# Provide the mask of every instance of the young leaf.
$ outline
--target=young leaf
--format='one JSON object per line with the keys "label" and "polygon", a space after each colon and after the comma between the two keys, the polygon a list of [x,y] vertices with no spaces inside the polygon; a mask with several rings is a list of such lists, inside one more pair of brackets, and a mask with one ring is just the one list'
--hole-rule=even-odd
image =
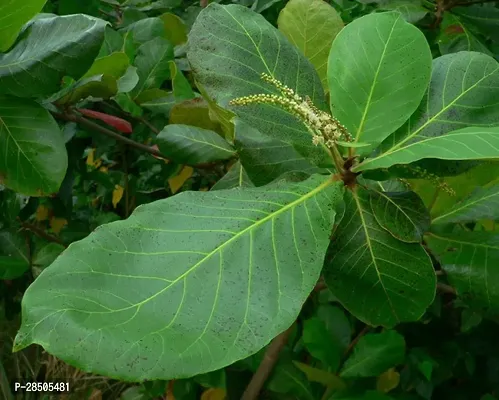
{"label": "young leaf", "polygon": [[435,296],[436,282],[435,274],[430,258],[420,244],[401,242],[379,226],[371,210],[369,199],[369,192],[359,187],[355,192],[346,192],[346,210],[342,222],[337,228],[326,258],[324,275],[327,286],[346,309],[359,319],[371,325],[379,325],[391,327],[401,322],[418,320],[432,302]]}
{"label": "young leaf", "polygon": [[457,130],[441,136],[431,137],[420,136],[409,142],[402,142],[384,154],[367,159],[352,170],[357,172],[390,167],[399,164],[407,164],[427,158],[450,160],[476,160],[495,159],[499,158],[499,127],[484,128],[476,127],[470,127]]}
{"label": "young leaf", "polygon": [[0,6],[1,23],[0,28],[0,52],[4,52],[8,50],[15,41],[22,26],[39,12],[41,11],[47,0],[26,0],[21,4],[14,0],[4,0]]}
{"label": "young leaf", "polygon": [[313,65],[277,30],[262,16],[253,12],[247,8],[237,5],[221,5],[213,3],[200,13],[190,32],[188,57],[197,81],[202,85],[208,96],[223,107],[228,108],[247,123],[270,137],[292,143],[303,156],[309,157],[318,165],[330,164],[330,157],[325,148],[312,144],[312,136],[306,126],[289,111],[273,105],[261,104],[242,106],[229,106],[228,103],[235,98],[257,94],[281,94],[275,87],[261,79],[261,74],[265,73],[275,78],[292,89],[302,97],[309,96],[316,106],[321,109],[326,108],[322,86]]}
{"label": "young leaf", "polygon": [[431,53],[427,42],[421,31],[405,21],[399,13],[390,12],[363,16],[347,25],[334,40],[329,57],[328,70],[331,110],[333,114],[350,132],[358,142],[366,142],[376,145],[401,126],[417,108],[427,88],[431,73]]}
{"label": "young leaf", "polygon": [[322,0],[291,0],[286,5],[279,15],[278,22],[279,29],[312,63],[316,69],[322,83],[324,90],[328,91],[327,78],[327,62],[331,45],[334,39],[344,25],[340,16],[336,10],[326,2]]}
{"label": "young leaf", "polygon": [[26,195],[35,196],[46,196],[58,191],[66,172],[68,160],[64,139],[57,123],[45,108],[32,100],[0,97],[0,155],[0,183],[11,189]]}
{"label": "young leaf", "polygon": [[393,193],[380,191],[371,192],[370,200],[372,211],[379,225],[385,229],[397,239],[404,242],[415,243],[421,243],[424,232],[427,232],[430,226],[430,217],[427,209],[419,196],[413,192],[397,192]]}
{"label": "young leaf", "polygon": [[49,268],[45,269],[28,289],[23,299],[23,323],[15,341],[15,350],[37,342],[53,355],[84,370],[133,381],[182,378],[221,368],[255,353],[292,324],[319,277],[336,212],[342,201],[343,185],[324,176],[316,175],[301,183],[279,182],[265,187],[201,192],[188,192],[138,207],[129,219],[104,225],[79,242],[72,244]]}
{"label": "young leaf", "polygon": [[456,290],[459,297],[475,309],[492,316],[497,317],[497,310],[499,306],[499,289],[496,283],[499,278],[496,267],[499,263],[499,234],[487,232],[461,232],[452,234],[445,234],[429,233],[425,236],[425,240],[430,249],[438,258],[451,284]]}
{"label": "young leaf", "polygon": [[34,20],[28,23],[16,44],[8,53],[0,54],[0,94],[11,94],[18,97],[37,97],[51,94],[59,89],[61,79],[65,76],[70,76],[75,79],[80,78],[88,69],[97,55],[104,37],[104,32],[107,22],[93,17],[82,15],[73,15],[61,17],[50,17]]}
{"label": "young leaf", "polygon": [[168,62],[174,59],[173,47],[170,42],[160,37],[156,38],[140,46],[134,64],[137,68],[137,72],[139,76],[139,82],[136,87],[131,91],[132,95],[136,97],[145,90],[159,88],[164,81],[170,77],[170,68]]}
{"label": "young leaf", "polygon": [[127,121],[115,116],[87,109],[78,109],[78,112],[87,117],[94,119],[100,120],[108,125],[113,127],[120,132],[129,134],[132,133],[132,125]]}
{"label": "young leaf", "polygon": [[457,203],[452,207],[432,220],[432,224],[451,223],[458,223],[476,221],[483,219],[489,219],[494,220],[499,219],[499,185],[497,184],[487,188],[478,188],[469,196]]}
{"label": "young leaf", "polygon": [[191,165],[229,159],[235,155],[235,151],[230,144],[215,132],[187,125],[167,125],[159,134],[156,139],[159,148],[162,153],[172,160],[178,163]]}
{"label": "young leaf", "polygon": [[378,376],[389,368],[397,365],[403,362],[405,357],[405,342],[404,337],[394,330],[389,330],[381,333],[368,334],[360,338],[354,349],[353,354],[348,358],[340,372],[340,376],[345,378]]}
{"label": "young leaf", "polygon": [[429,88],[417,111],[411,117],[404,126],[385,140],[380,147],[379,152],[373,160],[400,149],[419,140],[443,135],[449,132],[470,126],[481,127],[495,126],[499,117],[499,108],[497,101],[499,94],[499,65],[496,60],[484,54],[472,52],[460,52],[455,54],[447,54],[434,60],[431,80]]}

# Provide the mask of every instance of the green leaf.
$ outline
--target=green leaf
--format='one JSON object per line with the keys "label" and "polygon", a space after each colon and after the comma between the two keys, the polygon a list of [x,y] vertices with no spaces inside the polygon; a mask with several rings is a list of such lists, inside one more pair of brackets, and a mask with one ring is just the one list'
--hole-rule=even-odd
{"label": "green leaf", "polygon": [[443,19],[440,25],[440,33],[437,40],[441,54],[455,53],[461,51],[474,51],[484,53],[490,56],[493,55],[487,47],[471,32],[466,24],[458,17],[445,11]]}
{"label": "green leaf", "polygon": [[431,72],[431,54],[427,41],[420,30],[405,21],[399,13],[390,12],[363,16],[349,24],[339,33],[332,45],[328,65],[328,79],[330,91],[331,112],[347,128],[357,141],[370,143],[376,145],[401,126],[417,108],[427,88]]}
{"label": "green leaf", "polygon": [[215,132],[187,125],[167,125],[159,134],[155,140],[162,154],[180,164],[195,165],[197,164],[229,159],[235,155],[235,151],[228,142]]}
{"label": "green leaf", "polygon": [[240,160],[250,179],[257,186],[261,186],[271,182],[284,174],[293,172],[313,174],[321,171],[308,160],[299,154],[289,142],[275,139],[263,134],[237,117],[234,121],[235,129],[235,145],[238,150]]}
{"label": "green leaf", "polygon": [[224,6],[212,3],[200,13],[190,32],[188,57],[197,81],[202,85],[208,95],[224,108],[228,108],[247,123],[272,138],[289,142],[304,156],[311,159],[315,164],[328,166],[332,163],[325,148],[313,145],[311,135],[306,126],[288,111],[276,106],[259,104],[247,106],[228,106],[229,101],[239,97],[256,94],[281,94],[270,84],[265,82],[260,78],[262,73],[270,74],[302,96],[309,96],[318,108],[326,109],[322,86],[313,65],[277,30],[262,16],[244,7],[237,5]]}
{"label": "green leaf", "polygon": [[464,20],[475,26],[479,31],[491,36],[496,39],[499,26],[499,9],[492,7],[483,7],[479,5],[473,5],[475,6],[461,7],[454,7],[452,10],[453,13],[459,15]]}
{"label": "green leaf", "polygon": [[166,13],[158,17],[163,21],[166,37],[174,46],[178,46],[187,42],[187,28],[183,21],[179,17],[172,13]]}
{"label": "green leaf", "polygon": [[279,15],[278,22],[279,29],[312,63],[316,69],[325,91],[329,90],[327,83],[327,62],[332,42],[344,25],[340,16],[336,10],[326,2],[322,0],[291,0],[286,5]]}
{"label": "green leaf", "polygon": [[339,344],[334,342],[324,322],[320,318],[314,317],[304,321],[302,339],[306,348],[311,355],[323,363],[325,367],[334,371],[338,369],[342,352]]}
{"label": "green leaf", "polygon": [[328,304],[322,304],[317,307],[317,317],[322,320],[334,341],[340,345],[343,350],[346,350],[351,341],[352,329],[349,319],[341,308]]}
{"label": "green leaf", "polygon": [[307,378],[310,382],[316,382],[335,390],[344,389],[346,385],[338,376],[332,373],[316,368],[310,366],[306,364],[295,361],[292,363],[305,374]]}
{"label": "green leaf", "polygon": [[450,160],[478,160],[495,159],[499,158],[499,127],[471,127],[457,130],[440,136],[432,137],[427,137],[420,135],[409,142],[402,142],[395,146],[389,151],[377,157],[370,158],[353,168],[353,172],[357,172],[389,167],[400,164],[404,165],[427,158]]}
{"label": "green leaf", "polygon": [[189,82],[178,68],[174,61],[169,61],[170,74],[172,81],[172,88],[175,99],[178,102],[195,98],[196,96]]}
{"label": "green leaf", "polygon": [[20,4],[15,0],[4,0],[0,6],[0,24],[0,52],[6,52],[14,43],[23,25],[42,10],[42,9],[47,0],[27,0]]}
{"label": "green leaf", "polygon": [[66,172],[68,161],[64,138],[56,122],[47,110],[34,101],[12,98],[0,97],[0,155],[0,183],[11,189],[23,194],[33,196],[47,196],[58,191]]}
{"label": "green leaf", "polygon": [[45,268],[55,261],[56,258],[63,252],[65,248],[61,245],[57,243],[48,243],[43,246],[37,249],[37,250],[33,256],[33,265],[41,268]]}
{"label": "green leaf", "polygon": [[144,91],[135,99],[138,104],[142,107],[150,111],[154,114],[160,114],[169,115],[173,107],[177,102],[172,92],[167,92],[163,90],[159,89],[150,89],[145,91]]}
{"label": "green leaf", "polygon": [[14,343],[18,351],[34,342],[40,344],[51,354],[83,370],[134,381],[188,377],[221,368],[255,353],[292,324],[319,277],[337,209],[342,201],[343,185],[323,176],[316,175],[301,183],[281,182],[264,187],[200,192],[188,192],[138,207],[129,219],[101,226],[86,238],[72,245],[28,287],[23,300],[23,323]]}
{"label": "green leaf", "polygon": [[450,284],[455,288],[459,297],[465,301],[474,309],[495,317],[499,316],[499,288],[496,283],[498,279],[496,266],[499,262],[499,234],[487,232],[461,232],[453,234],[427,233],[425,240],[430,249],[438,258],[445,272]]}
{"label": "green leaf", "polygon": [[380,191],[371,194],[370,200],[372,211],[379,225],[390,233],[395,238],[404,242],[415,243],[420,243],[425,232],[427,232],[430,226],[430,217],[427,209],[419,196],[413,192],[397,192],[393,193]]}
{"label": "green leaf", "polygon": [[478,187],[471,195],[454,204],[452,207],[432,220],[432,224],[453,223],[458,223],[476,221],[483,219],[490,219],[494,220],[499,219],[499,185],[497,184],[487,188],[482,188]]}
{"label": "green leaf", "polygon": [[148,42],[161,38],[166,39],[166,34],[163,21],[157,17],[149,18],[142,19],[129,25],[125,28],[119,31],[124,33],[131,32],[134,42],[139,45],[143,45]]}
{"label": "green leaf", "polygon": [[119,93],[127,93],[135,88],[139,81],[139,77],[137,73],[137,68],[133,66],[129,66],[123,76],[121,76],[117,82],[117,88]]}
{"label": "green leaf", "polygon": [[97,75],[106,75],[111,76],[117,79],[124,75],[130,63],[128,56],[122,52],[116,52],[109,55],[96,59],[90,68],[85,74],[82,78],[91,77]]}
{"label": "green leaf", "polygon": [[99,51],[104,36],[104,32],[107,22],[99,19],[83,15],[73,15],[60,17],[50,17],[34,20],[28,23],[16,44],[8,53],[0,54],[0,93],[14,95],[18,97],[34,97],[52,94],[59,89],[61,80],[65,76],[70,76],[75,79],[80,78],[92,64]]}
{"label": "green leaf", "polygon": [[404,126],[384,141],[380,148],[380,152],[373,158],[362,164],[373,161],[419,140],[443,135],[452,131],[470,126],[479,127],[495,126],[499,117],[499,106],[497,102],[499,95],[499,65],[496,60],[484,54],[473,52],[460,52],[441,56],[433,61],[432,77],[429,88],[417,111],[411,117]]}
{"label": "green leaf", "polygon": [[278,362],[274,368],[270,377],[265,384],[265,390],[274,392],[291,395],[295,398],[301,400],[315,400],[316,398],[313,393],[310,383],[307,378],[305,373],[301,369],[297,367],[288,354],[281,352]]}
{"label": "green leaf", "polygon": [[8,231],[0,231],[0,279],[14,279],[21,276],[30,268],[29,251],[28,244],[25,238],[21,234]]}
{"label": "green leaf", "polygon": [[237,161],[230,169],[210,190],[216,190],[229,189],[237,187],[254,187],[253,183],[249,178],[247,173],[239,161]]}
{"label": "green leaf", "polygon": [[359,187],[356,191],[346,193],[346,211],[341,223],[337,228],[326,258],[324,276],[328,287],[346,309],[359,319],[371,325],[393,326],[401,322],[418,320],[435,298],[436,278],[431,260],[420,244],[401,242],[380,227],[372,213],[369,198],[369,192]]}
{"label": "green leaf", "polygon": [[400,12],[405,20],[410,23],[414,24],[418,22],[422,19],[428,14],[428,10],[421,5],[419,1],[409,0],[380,0],[379,3],[379,8],[382,10],[391,10]]}
{"label": "green leaf", "polygon": [[98,75],[86,78],[74,83],[57,93],[49,99],[59,105],[77,104],[80,100],[85,99],[91,96],[94,98],[109,99],[117,93],[118,89],[117,81],[114,77],[107,75]]}
{"label": "green leaf", "polygon": [[353,353],[346,361],[340,373],[340,377],[366,377],[377,376],[392,367],[402,363],[405,357],[405,342],[404,337],[395,331],[388,330],[381,333],[373,334],[367,334],[360,339],[354,348]]}
{"label": "green leaf", "polygon": [[135,97],[145,90],[159,88],[164,81],[170,77],[170,70],[168,62],[174,59],[173,45],[165,39],[158,37],[139,47],[137,55],[134,64],[137,68],[137,72],[139,76],[139,82],[131,94]]}

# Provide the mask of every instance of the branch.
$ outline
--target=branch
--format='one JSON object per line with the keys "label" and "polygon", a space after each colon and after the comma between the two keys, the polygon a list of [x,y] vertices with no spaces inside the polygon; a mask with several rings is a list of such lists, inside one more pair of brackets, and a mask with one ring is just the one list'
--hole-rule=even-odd
{"label": "branch", "polygon": [[453,3],[452,6],[452,7],[459,6],[469,6],[471,5],[485,3],[495,2],[498,0],[472,0],[470,1],[466,1]]}
{"label": "branch", "polygon": [[449,285],[442,283],[437,283],[437,291],[438,291],[445,294],[451,294],[455,296],[457,295],[457,293],[456,289]]}
{"label": "branch", "polygon": [[257,399],[264,384],[271,373],[278,359],[279,354],[287,342],[288,339],[294,325],[273,339],[266,351],[262,361],[247,387],[240,400],[253,400]]}
{"label": "branch", "polygon": [[65,247],[67,247],[64,242],[55,236],[49,234],[35,225],[25,222],[21,222],[21,225],[23,229],[28,230],[40,237],[50,242],[53,242],[61,245]]}

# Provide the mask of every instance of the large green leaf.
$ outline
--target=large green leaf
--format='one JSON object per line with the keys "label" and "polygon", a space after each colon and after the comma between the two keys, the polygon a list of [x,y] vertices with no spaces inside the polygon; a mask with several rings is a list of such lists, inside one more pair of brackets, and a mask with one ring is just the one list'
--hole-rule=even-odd
{"label": "large green leaf", "polygon": [[356,20],[343,29],[334,40],[329,57],[328,74],[331,108],[332,112],[351,133],[356,141],[375,145],[380,143],[389,135],[402,126],[418,106],[427,88],[431,73],[431,53],[427,42],[420,30],[405,21],[399,13],[389,12],[385,13],[367,15]]}
{"label": "large green leaf", "polygon": [[435,273],[429,256],[420,244],[401,242],[379,226],[372,212],[369,200],[369,192],[359,187],[355,192],[346,192],[346,211],[341,223],[337,228],[326,259],[324,275],[328,287],[345,308],[359,319],[372,325],[381,325],[389,327],[401,322],[418,320],[434,299],[436,283]]}
{"label": "large green leaf", "polygon": [[424,204],[419,196],[413,192],[390,192],[378,191],[371,194],[370,200],[372,211],[379,225],[385,229],[397,239],[406,242],[410,242],[417,243],[421,242],[423,235],[429,228],[430,224],[430,216]]}
{"label": "large green leaf", "polygon": [[238,118],[234,119],[235,133],[235,145],[238,151],[241,163],[248,175],[251,181],[257,186],[261,186],[269,183],[286,173],[305,173],[312,174],[321,171],[308,160],[299,154],[290,143],[282,140],[275,139],[263,134],[259,131]]}
{"label": "large green leaf", "polygon": [[17,350],[36,342],[55,356],[84,370],[128,380],[149,380],[188,377],[221,368],[256,352],[292,324],[319,277],[336,212],[342,201],[343,185],[324,176],[316,175],[300,183],[281,182],[264,187],[185,193],[139,207],[129,219],[102,226],[82,241],[72,244],[28,289],[23,299],[23,324],[14,344]]}
{"label": "large green leaf", "polygon": [[457,130],[441,136],[433,137],[418,136],[412,142],[407,142],[403,145],[394,147],[393,149],[379,156],[366,160],[352,170],[356,172],[364,171],[382,168],[388,168],[394,165],[407,164],[426,158],[449,160],[468,160],[495,159],[499,158],[499,127],[484,128],[476,127],[470,127]]}
{"label": "large green leaf", "polygon": [[432,77],[429,88],[418,109],[404,126],[384,141],[380,149],[380,153],[365,163],[369,163],[419,140],[443,135],[449,132],[469,126],[482,127],[496,126],[499,116],[499,65],[496,60],[484,54],[473,52],[460,52],[441,56],[433,61]]}
{"label": "large green leaf", "polygon": [[70,76],[76,79],[80,78],[92,64],[100,49],[104,36],[106,21],[83,15],[72,15],[59,17],[50,17],[33,20],[25,28],[16,44],[8,53],[0,54],[0,93],[14,95],[18,97],[34,97],[48,95],[58,90],[61,80],[65,76]]}
{"label": "large green leaf", "polygon": [[139,76],[139,82],[132,92],[135,97],[145,90],[159,88],[164,81],[170,77],[170,72],[169,61],[174,59],[174,53],[172,44],[165,39],[158,37],[139,47],[137,56],[134,63],[137,68],[137,72]]}
{"label": "large green leaf", "polygon": [[432,220],[432,224],[447,223],[451,223],[477,221],[481,219],[490,219],[494,220],[499,219],[499,185],[497,184],[487,188],[478,188],[469,196],[458,202],[452,207]]}
{"label": "large green leaf", "polygon": [[433,253],[438,257],[451,285],[456,289],[458,295],[474,308],[499,317],[499,288],[497,284],[499,278],[497,266],[499,262],[499,234],[487,232],[460,232],[453,234],[446,234],[428,233],[425,237],[425,241]]}
{"label": "large green leaf", "polygon": [[207,95],[223,107],[228,108],[249,124],[253,126],[261,132],[279,140],[284,140],[293,144],[302,155],[309,157],[317,164],[331,165],[329,155],[324,148],[313,145],[311,135],[306,126],[288,111],[276,106],[258,104],[249,106],[228,106],[229,101],[238,97],[257,94],[281,94],[270,84],[261,80],[261,73],[268,73],[297,92],[301,97],[309,96],[319,108],[326,109],[323,90],[320,80],[312,64],[277,30],[262,16],[253,12],[247,8],[237,5],[224,6],[212,3],[200,13],[190,32],[188,57],[197,81],[202,85]]}
{"label": "large green leaf", "polygon": [[235,155],[235,151],[228,142],[215,132],[187,125],[178,125],[172,124],[167,126],[157,135],[156,142],[160,150],[164,155],[178,163],[192,165],[220,160],[229,159]]}
{"label": "large green leaf", "polygon": [[15,41],[22,26],[39,12],[41,11],[46,1],[47,0],[26,0],[21,4],[16,0],[3,0],[0,6],[0,52],[4,52],[8,50]]}
{"label": "large green leaf", "polygon": [[316,69],[325,90],[328,91],[327,78],[327,65],[330,48],[333,41],[336,36],[343,27],[343,22],[340,16],[336,10],[326,2],[322,0],[291,0],[286,5],[279,15],[278,22],[279,29],[312,63]]}
{"label": "large green leaf", "polygon": [[45,196],[57,192],[66,172],[68,162],[64,139],[57,123],[48,112],[36,102],[29,100],[23,100],[14,98],[0,97],[0,155],[0,183],[20,193],[32,196]]}
{"label": "large green leaf", "polygon": [[354,349],[353,353],[346,361],[340,373],[340,377],[369,377],[376,376],[386,371],[387,369],[403,362],[405,357],[405,341],[403,336],[393,330],[389,330],[384,332],[375,334],[368,334],[360,338]]}

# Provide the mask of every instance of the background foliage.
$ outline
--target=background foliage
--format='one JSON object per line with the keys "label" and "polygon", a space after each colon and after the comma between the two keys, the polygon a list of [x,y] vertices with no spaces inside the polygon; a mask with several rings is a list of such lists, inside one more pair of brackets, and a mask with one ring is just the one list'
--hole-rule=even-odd
{"label": "background foliage", "polygon": [[[27,0],[22,8],[13,0],[0,4],[0,42],[0,391],[5,398],[51,398],[51,394],[15,394],[11,384],[16,381],[70,381],[70,399],[240,399],[269,349],[277,349],[278,358],[259,396],[266,399],[379,400],[455,399],[492,400],[499,396],[499,349],[497,345],[499,298],[498,174],[497,147],[499,68],[499,9],[497,2],[445,0],[251,0],[213,1],[231,9],[193,0]],[[278,76],[285,76],[321,110],[330,108],[361,144],[357,153],[372,156],[355,170],[371,180],[355,197],[334,184],[317,174],[333,167],[324,148],[303,139],[308,130],[287,111],[254,107],[228,111],[230,99],[254,93],[263,65]],[[391,311],[373,287],[356,287],[360,276],[369,282],[367,255],[358,253],[369,233],[379,241],[370,247],[391,277]],[[146,349],[134,346],[145,332],[163,332],[166,323],[153,318],[157,313],[187,304],[176,323],[188,326],[193,332],[157,334]],[[242,273],[238,265],[252,265],[252,257],[271,254],[276,248],[283,249],[269,264],[285,280],[277,282],[266,266],[256,263]],[[254,304],[278,303],[275,320],[236,301],[242,293]],[[194,264],[195,272],[188,276],[178,266],[162,276],[164,265]],[[196,261],[221,242],[225,244],[217,259]],[[365,92],[373,75],[387,84],[379,91]],[[376,48],[375,36],[394,38],[384,49]],[[30,312],[21,331],[21,299],[30,286],[22,307]],[[234,307],[212,306],[212,293]],[[249,189],[236,199],[226,189],[238,187]],[[252,54],[255,38],[263,38],[261,54]],[[90,310],[88,316],[71,316],[72,307]],[[136,270],[145,271],[142,281],[127,280]],[[163,284],[183,282],[161,296]],[[215,335],[206,328],[223,316]],[[236,323],[243,315],[246,326],[234,335]],[[25,348],[36,328],[41,330],[33,345]],[[55,329],[62,318],[69,338]],[[96,266],[101,280],[84,275]],[[147,352],[161,354],[161,362],[146,358]],[[111,265],[123,265],[118,282]],[[367,228],[364,237],[356,231],[359,220]],[[341,225],[330,240],[333,227],[340,220],[352,222]],[[392,266],[394,262],[410,272],[402,275]],[[139,315],[131,330],[120,328]],[[108,318],[105,308],[123,311]],[[88,332],[75,331],[77,324],[86,324]],[[386,66],[378,73],[371,67],[379,62]],[[195,243],[183,229],[197,232]],[[64,362],[43,350],[65,355]],[[373,103],[374,115],[361,112]],[[132,301],[144,303],[144,307],[131,308]],[[348,270],[326,266],[353,265]],[[291,231],[286,222],[298,218]],[[324,275],[320,276],[327,248]],[[249,275],[252,289],[245,291]],[[258,221],[255,230],[247,221]],[[285,174],[287,181],[274,183]]]}

